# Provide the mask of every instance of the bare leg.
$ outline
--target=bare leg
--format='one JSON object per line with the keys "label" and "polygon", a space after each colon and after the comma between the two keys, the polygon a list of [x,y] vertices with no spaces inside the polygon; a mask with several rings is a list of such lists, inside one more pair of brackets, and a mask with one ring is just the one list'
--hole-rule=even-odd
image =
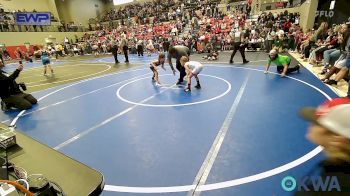
{"label": "bare leg", "polygon": [[195,75],[195,77],[197,82],[197,86],[196,84],[195,88],[200,89],[201,87],[198,76],[198,74]]}
{"label": "bare leg", "polygon": [[191,79],[193,76],[192,72],[188,73],[187,71],[187,88],[185,90],[186,92],[190,92],[191,90]]}
{"label": "bare leg", "polygon": [[339,72],[336,74],[335,81],[337,81],[338,82],[342,79],[349,73],[349,69],[345,67],[344,67],[342,68],[341,68]]}
{"label": "bare leg", "polygon": [[158,73],[155,69],[153,72],[154,74],[154,78],[158,85],[159,83],[160,85]]}
{"label": "bare leg", "polygon": [[51,74],[54,74],[54,72],[50,64],[47,65],[47,66],[51,72]]}
{"label": "bare leg", "polygon": [[47,71],[47,65],[44,65],[44,74],[46,77]]}

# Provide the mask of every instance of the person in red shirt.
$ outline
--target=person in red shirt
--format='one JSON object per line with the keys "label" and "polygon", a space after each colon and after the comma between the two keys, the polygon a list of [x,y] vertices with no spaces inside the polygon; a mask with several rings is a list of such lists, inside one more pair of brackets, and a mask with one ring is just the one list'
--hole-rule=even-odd
{"label": "person in red shirt", "polygon": [[284,31],[285,32],[289,32],[290,27],[291,29],[292,24],[290,20],[287,20],[289,21],[285,22],[283,27]]}

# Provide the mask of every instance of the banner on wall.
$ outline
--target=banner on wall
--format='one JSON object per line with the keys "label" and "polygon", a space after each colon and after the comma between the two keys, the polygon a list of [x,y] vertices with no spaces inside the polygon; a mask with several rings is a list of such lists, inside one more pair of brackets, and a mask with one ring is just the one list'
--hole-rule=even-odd
{"label": "banner on wall", "polygon": [[49,12],[17,12],[16,14],[15,12],[16,24],[19,25],[39,25],[37,26],[44,25],[51,25],[51,13]]}

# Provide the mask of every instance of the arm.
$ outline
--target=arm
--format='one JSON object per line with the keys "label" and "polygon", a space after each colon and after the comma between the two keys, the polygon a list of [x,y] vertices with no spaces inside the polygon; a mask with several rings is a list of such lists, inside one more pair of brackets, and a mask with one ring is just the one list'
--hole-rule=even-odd
{"label": "arm", "polygon": [[188,47],[186,47],[186,56],[189,57],[190,53],[190,51]]}
{"label": "arm", "polygon": [[268,72],[269,68],[271,64],[271,60],[269,60],[266,66],[266,68],[264,72],[266,75]]}
{"label": "arm", "polygon": [[170,66],[172,70],[174,75],[175,75],[175,71],[176,72],[173,66],[171,59],[171,55],[169,53],[167,58],[168,58],[169,67]]}
{"label": "arm", "polygon": [[189,67],[188,63],[185,63],[184,67],[187,74],[191,73],[192,71]]}
{"label": "arm", "polygon": [[185,63],[184,67],[185,69],[187,81],[187,84],[190,85],[191,83],[192,71],[189,67],[188,63]]}
{"label": "arm", "polygon": [[23,65],[18,65],[17,68],[10,76],[6,77],[2,77],[1,80],[4,81],[8,82],[13,81],[18,77],[20,72],[22,71],[23,67]]}
{"label": "arm", "polygon": [[282,65],[284,66],[283,72],[281,73],[281,77],[285,77],[287,74],[288,66],[290,65],[287,64]]}
{"label": "arm", "polygon": [[19,74],[23,68],[23,65],[21,65],[18,67],[17,68],[7,79],[11,81],[15,80],[19,75]]}

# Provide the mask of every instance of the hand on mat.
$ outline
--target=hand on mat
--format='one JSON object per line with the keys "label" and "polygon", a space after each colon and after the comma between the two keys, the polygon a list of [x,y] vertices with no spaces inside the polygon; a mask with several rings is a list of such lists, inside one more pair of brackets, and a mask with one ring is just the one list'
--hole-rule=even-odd
{"label": "hand on mat", "polygon": [[268,70],[267,72],[265,69],[264,74],[268,74]]}
{"label": "hand on mat", "polygon": [[281,77],[285,77],[286,75],[287,74],[283,73],[282,72]]}

